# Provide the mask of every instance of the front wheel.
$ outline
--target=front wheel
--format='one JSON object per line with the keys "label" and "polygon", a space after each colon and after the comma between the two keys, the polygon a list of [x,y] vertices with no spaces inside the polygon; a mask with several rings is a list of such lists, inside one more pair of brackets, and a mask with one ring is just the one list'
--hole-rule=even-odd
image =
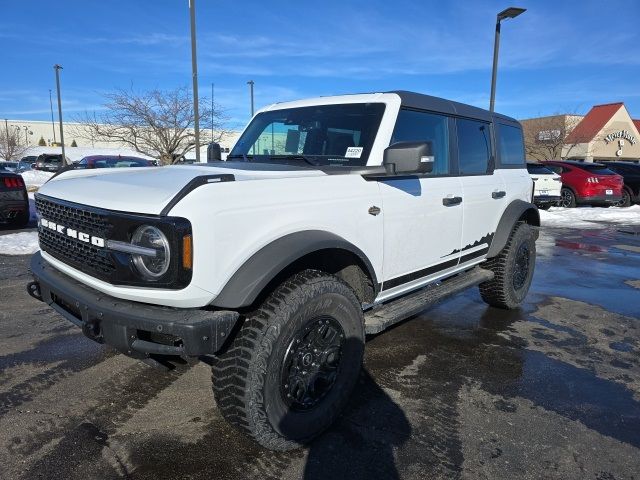
{"label": "front wheel", "polygon": [[483,300],[488,304],[495,307],[506,309],[515,309],[521,304],[528,292],[533,276],[535,266],[536,250],[534,233],[530,225],[520,222],[515,227],[504,249],[496,256],[486,261],[481,267],[495,272],[493,280],[479,284],[480,293]]}
{"label": "front wheel", "polygon": [[277,288],[256,311],[248,315],[227,351],[215,358],[212,370],[214,396],[223,416],[232,424],[252,437],[264,447],[274,450],[291,450],[307,443],[332,424],[346,405],[361,370],[364,347],[364,323],[361,305],[351,288],[335,276],[313,270],[307,270],[292,277]]}

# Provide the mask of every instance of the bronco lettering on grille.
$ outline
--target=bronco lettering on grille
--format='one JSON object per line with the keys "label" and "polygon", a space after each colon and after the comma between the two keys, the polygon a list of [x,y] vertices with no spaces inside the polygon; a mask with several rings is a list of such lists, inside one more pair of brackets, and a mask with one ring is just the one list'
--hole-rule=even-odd
{"label": "bronco lettering on grille", "polygon": [[44,218],[40,218],[40,224],[43,228],[47,228],[56,232],[86,243],[89,243],[97,247],[105,248],[105,240],[102,238],[90,235],[86,233],[75,230],[48,220]]}

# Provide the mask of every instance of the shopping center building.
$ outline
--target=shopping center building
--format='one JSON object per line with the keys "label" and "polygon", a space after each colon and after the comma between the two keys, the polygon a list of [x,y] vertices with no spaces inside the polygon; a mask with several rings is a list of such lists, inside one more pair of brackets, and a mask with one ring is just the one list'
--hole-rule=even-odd
{"label": "shopping center building", "polygon": [[608,161],[640,161],[640,120],[633,120],[623,102],[593,106],[586,115],[558,115],[521,120],[524,131],[527,160],[536,161],[566,159],[603,162]]}

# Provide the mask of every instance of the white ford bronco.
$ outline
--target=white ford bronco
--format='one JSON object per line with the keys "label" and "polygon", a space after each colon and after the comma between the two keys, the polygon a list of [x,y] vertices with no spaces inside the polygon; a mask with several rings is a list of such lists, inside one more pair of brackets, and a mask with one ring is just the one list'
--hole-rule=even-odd
{"label": "white ford bronco", "polygon": [[360,373],[366,334],[376,334],[456,292],[478,284],[483,300],[494,307],[513,309],[524,300],[534,273],[536,228],[540,217],[531,201],[533,184],[526,168],[521,127],[516,120],[467,105],[420,94],[402,91],[327,97],[270,105],[255,115],[226,160],[197,165],[137,169],[69,170],[53,178],[36,194],[41,251],[32,257],[29,293],[78,326],[90,339],[110,345],[126,355],[157,365],[200,358],[212,365],[213,390],[217,405],[226,419],[267,448],[282,450],[305,444],[333,423],[345,405]]}

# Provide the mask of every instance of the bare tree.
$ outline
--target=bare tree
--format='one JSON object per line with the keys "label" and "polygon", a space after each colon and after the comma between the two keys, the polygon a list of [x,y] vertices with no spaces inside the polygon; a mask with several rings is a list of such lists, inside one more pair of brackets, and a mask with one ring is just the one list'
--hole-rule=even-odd
{"label": "bare tree", "polygon": [[570,136],[570,134],[580,122],[583,117],[576,114],[558,114],[549,116],[525,120],[521,121],[523,128],[525,148],[527,158],[540,161],[553,160],[558,160],[564,158],[569,157],[571,152],[577,145],[587,142],[592,139],[581,138],[575,135]]}
{"label": "bare tree", "polygon": [[18,160],[23,156],[28,147],[24,142],[24,138],[22,135],[20,130],[13,127],[10,127],[5,124],[1,125],[0,132],[0,158],[1,158],[7,161]]}
{"label": "bare tree", "polygon": [[[77,119],[78,124],[74,128],[73,135],[93,142],[100,141],[128,146],[141,153],[159,159],[162,164],[172,164],[197,147],[195,143],[193,102],[190,90],[184,87],[168,91],[154,90],[139,94],[131,90],[121,90],[105,95],[104,111],[91,113],[87,112]],[[207,104],[208,100],[203,98],[199,107],[200,139],[201,146],[213,141],[219,141],[226,133],[222,127],[223,116],[218,108],[211,109]]]}

